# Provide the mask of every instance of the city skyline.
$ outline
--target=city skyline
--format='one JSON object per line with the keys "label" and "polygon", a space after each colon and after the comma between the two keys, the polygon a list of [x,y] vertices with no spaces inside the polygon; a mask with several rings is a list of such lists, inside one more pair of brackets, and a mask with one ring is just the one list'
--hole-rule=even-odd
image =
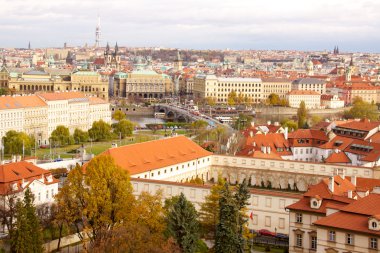
{"label": "city skyline", "polygon": [[143,46],[155,46],[200,49],[239,49],[330,50],[337,44],[342,51],[353,52],[380,52],[380,46],[376,43],[380,38],[379,14],[375,11],[380,7],[380,3],[373,1],[362,2],[337,0],[333,2],[322,0],[312,5],[301,1],[274,1],[255,3],[243,0],[236,2],[230,0],[221,2],[210,0],[203,2],[198,0],[187,3],[180,3],[169,0],[158,1],[144,0],[137,2],[112,1],[111,3],[98,3],[92,0],[78,1],[16,1],[4,3],[1,11],[0,27],[3,32],[0,47],[27,47],[30,40],[32,48],[45,47],[62,47],[64,42],[75,46],[87,44],[91,46],[95,44],[95,31],[98,13],[101,17],[101,46],[105,46],[108,40],[112,46],[117,40],[119,45],[132,47]]}

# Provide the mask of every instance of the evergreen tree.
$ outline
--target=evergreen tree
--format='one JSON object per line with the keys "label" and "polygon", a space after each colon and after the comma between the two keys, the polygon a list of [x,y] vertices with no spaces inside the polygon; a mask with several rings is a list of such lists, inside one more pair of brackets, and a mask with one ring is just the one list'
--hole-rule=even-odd
{"label": "evergreen tree", "polygon": [[246,180],[245,178],[244,181],[236,187],[236,191],[235,196],[237,207],[239,211],[238,215],[239,217],[238,222],[239,220],[239,230],[238,237],[239,245],[239,251],[237,252],[243,252],[244,247],[243,228],[246,223],[247,223],[248,219],[246,215],[246,207],[249,203],[248,204],[248,200],[250,197],[248,187]]}
{"label": "evergreen tree", "polygon": [[221,192],[221,196],[219,201],[220,211],[219,218],[220,220],[217,226],[216,232],[215,245],[215,252],[222,253],[234,253],[239,252],[239,238],[238,234],[239,212],[236,199],[231,192],[227,183],[226,183],[223,190]]}
{"label": "evergreen tree", "polygon": [[17,204],[16,220],[16,224],[15,228],[11,237],[11,251],[21,253],[28,252],[32,252],[36,253],[43,252],[43,239],[41,226],[38,218],[36,213],[36,209],[33,203],[34,197],[28,188],[25,192],[23,202],[19,201]]}
{"label": "evergreen tree", "polygon": [[199,224],[197,218],[197,212],[194,206],[191,202],[187,200],[182,192],[181,195],[173,198],[166,203],[167,215],[167,226],[168,234],[174,238],[184,253],[191,253],[195,252],[198,243],[199,237]]}

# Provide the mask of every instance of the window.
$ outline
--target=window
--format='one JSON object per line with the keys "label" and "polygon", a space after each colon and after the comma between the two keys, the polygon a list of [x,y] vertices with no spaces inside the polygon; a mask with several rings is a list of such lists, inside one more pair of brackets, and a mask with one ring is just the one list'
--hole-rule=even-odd
{"label": "window", "polygon": [[370,248],[373,249],[377,249],[378,247],[378,245],[377,238],[370,238]]}
{"label": "window", "polygon": [[329,241],[331,241],[335,242],[336,238],[336,232],[334,231],[329,231],[328,238]]}
{"label": "window", "polygon": [[284,229],[285,227],[285,219],[283,218],[279,218],[279,227],[280,229]]}
{"label": "window", "polygon": [[312,250],[316,250],[317,248],[317,237],[315,236],[311,236],[311,241],[310,239],[311,243],[310,247]]}
{"label": "window", "polygon": [[49,191],[47,189],[46,194],[46,199],[49,199]]}
{"label": "window", "polygon": [[271,217],[269,216],[265,216],[265,226],[267,227],[271,227]]}
{"label": "window", "polygon": [[302,223],[302,218],[303,218],[301,213],[296,213],[296,222],[298,223]]}
{"label": "window", "polygon": [[302,234],[296,234],[296,246],[298,247],[302,247],[303,241]]}
{"label": "window", "polygon": [[377,222],[372,222],[372,228],[375,228],[373,229],[377,228]]}
{"label": "window", "polygon": [[353,243],[353,235],[351,234],[346,234],[346,244],[348,244],[352,245]]}
{"label": "window", "polygon": [[271,207],[271,205],[272,199],[270,198],[266,198],[266,202],[265,206],[267,207]]}

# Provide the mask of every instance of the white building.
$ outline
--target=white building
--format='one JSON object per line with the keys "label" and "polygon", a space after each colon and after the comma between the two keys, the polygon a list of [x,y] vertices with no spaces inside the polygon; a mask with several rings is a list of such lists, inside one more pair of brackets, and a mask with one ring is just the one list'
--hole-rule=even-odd
{"label": "white building", "polygon": [[334,109],[339,108],[343,108],[344,106],[344,100],[340,99],[337,95],[328,95],[325,94],[321,95],[321,105],[322,107]]}
{"label": "white building", "polygon": [[209,97],[214,98],[217,103],[222,104],[226,104],[228,101],[228,96],[233,90],[237,96],[241,95],[240,96],[248,101],[255,103],[258,103],[267,98],[263,94],[262,80],[259,78],[252,78],[218,77],[214,75],[199,75],[195,77],[194,82],[193,92],[194,98],[203,99]]}
{"label": "white building", "polygon": [[23,131],[32,136],[34,136],[38,145],[48,145],[51,133],[55,130],[57,126],[62,125],[68,127],[71,135],[76,128],[86,131],[91,127],[93,122],[101,119],[107,123],[111,123],[111,112],[109,103],[97,97],[87,97],[83,92],[56,92],[54,93],[39,93],[35,95],[15,96],[4,96],[0,97],[0,138],[4,136],[9,130]]}
{"label": "white building", "polygon": [[314,91],[320,94],[325,94],[326,92],[326,82],[323,80],[315,78],[301,78],[292,82],[292,90],[293,90]]}
{"label": "white building", "polygon": [[320,108],[321,104],[321,96],[318,92],[309,90],[293,90],[287,94],[287,98],[289,102],[289,106],[295,108],[299,108],[301,102],[304,101],[307,109],[311,109]]}
{"label": "white building", "polygon": [[[0,165],[0,208],[5,209],[9,208],[8,201],[13,196],[19,199],[22,199],[26,190],[29,189],[34,196],[34,203],[37,207],[42,206],[48,208],[54,201],[54,197],[58,192],[58,180],[53,177],[50,171],[41,168],[25,161],[21,161]],[[2,231],[6,231],[4,224],[0,227]],[[47,209],[42,211],[48,212],[50,210]]]}

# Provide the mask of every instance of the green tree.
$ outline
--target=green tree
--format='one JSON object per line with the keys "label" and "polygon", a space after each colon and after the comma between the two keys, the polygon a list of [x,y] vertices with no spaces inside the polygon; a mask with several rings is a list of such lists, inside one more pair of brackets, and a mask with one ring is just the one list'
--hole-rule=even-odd
{"label": "green tree", "polygon": [[281,124],[283,128],[288,127],[289,131],[296,130],[298,129],[298,125],[297,122],[296,122],[293,120],[287,119],[285,119],[281,121]]}
{"label": "green tree", "polygon": [[322,118],[320,116],[316,115],[312,115],[311,118],[311,124],[312,126],[316,125],[322,121]]}
{"label": "green tree", "polygon": [[60,125],[56,127],[56,128],[51,134],[51,140],[55,145],[60,146],[64,146],[72,143],[72,139],[70,137],[70,133],[68,128],[62,125]]}
{"label": "green tree", "polygon": [[216,103],[216,99],[213,97],[206,97],[205,100],[206,104],[212,106],[214,106]]}
{"label": "green tree", "polygon": [[248,198],[249,200],[250,196],[246,179],[244,179],[242,183],[238,185],[237,184],[235,196],[237,207],[239,211],[238,215],[239,219],[238,218],[239,224],[238,240],[239,242],[239,252],[243,252],[244,250],[244,240],[245,242],[244,233],[244,229],[248,220],[248,218],[246,215],[246,207],[249,203],[248,202]]}
{"label": "green tree", "polygon": [[178,197],[175,197],[167,202],[166,201],[167,217],[166,215],[167,222],[167,226],[168,234],[173,237],[184,253],[191,253],[195,252],[198,243],[199,237],[199,223],[197,219],[197,212],[194,206],[191,202],[187,200],[182,192]]}
{"label": "green tree", "polygon": [[272,93],[268,96],[267,102],[269,103],[267,104],[274,105],[281,105],[281,100],[278,94]]}
{"label": "green tree", "polygon": [[92,127],[88,132],[91,139],[95,141],[106,140],[108,140],[112,138],[111,127],[110,125],[102,120],[97,121],[93,122]]}
{"label": "green tree", "polygon": [[234,127],[235,129],[240,130],[246,129],[247,127],[251,125],[252,118],[253,117],[245,114],[239,114],[238,118],[235,120]]}
{"label": "green tree", "polygon": [[5,95],[9,95],[10,92],[8,88],[0,88],[0,96]]}
{"label": "green tree", "polygon": [[13,130],[9,130],[6,134],[4,138],[4,153],[7,154],[14,155],[23,154],[23,150],[25,154],[31,154],[31,150],[34,145],[34,138],[29,136],[26,133],[22,132],[18,132]]}
{"label": "green tree", "polygon": [[88,141],[89,139],[89,137],[88,132],[84,131],[80,129],[76,128],[74,132],[73,137],[76,143],[83,143]]}
{"label": "green tree", "polygon": [[378,120],[379,116],[378,110],[376,105],[372,103],[365,102],[361,97],[355,97],[353,101],[353,106],[350,110],[346,111],[345,110],[344,116],[347,118],[353,118],[368,119],[374,121]]}
{"label": "green tree", "polygon": [[120,110],[116,110],[113,115],[112,118],[115,120],[120,121],[126,118],[126,117],[125,113]]}
{"label": "green tree", "polygon": [[232,253],[239,252],[239,210],[237,205],[236,200],[229,187],[226,182],[225,185],[221,192],[221,196],[219,200],[219,206],[220,210],[219,217],[219,222],[217,226],[215,240],[215,252],[222,253]]}
{"label": "green tree", "polygon": [[207,128],[208,124],[206,121],[202,120],[198,120],[193,122],[192,121],[191,127],[195,130],[203,130]]}
{"label": "green tree", "polygon": [[131,121],[124,119],[123,119],[119,121],[119,122],[112,125],[114,134],[118,136],[121,135],[121,139],[122,137],[123,139],[128,136],[132,136],[134,127],[134,125]]}
{"label": "green tree", "polygon": [[[58,207],[59,217],[77,228],[78,235],[82,240],[86,239],[79,234],[81,227],[93,244],[97,244],[108,239],[113,233],[114,228],[130,218],[132,209],[134,204],[134,199],[128,173],[117,165],[115,163],[112,157],[105,155],[94,157],[83,169],[78,166],[71,171],[61,190],[56,198]],[[83,173],[84,169],[85,175]]]}
{"label": "green tree", "polygon": [[221,192],[225,184],[225,180],[220,177],[218,179],[218,183],[213,185],[208,196],[205,197],[205,202],[201,204],[201,208],[199,213],[200,221],[202,227],[202,231],[206,239],[215,241],[216,227],[219,222],[219,214],[220,210],[219,205],[219,200],[221,196]]}
{"label": "green tree", "polygon": [[297,111],[298,124],[298,128],[304,128],[307,121],[307,111],[306,106],[304,101],[302,101],[301,100],[300,105]]}
{"label": "green tree", "polygon": [[28,188],[24,195],[23,201],[18,201],[16,210],[16,222],[15,227],[11,236],[11,251],[23,253],[24,252],[43,252],[43,242],[42,231],[41,227],[40,222],[36,214],[36,210],[33,203],[34,197]]}

